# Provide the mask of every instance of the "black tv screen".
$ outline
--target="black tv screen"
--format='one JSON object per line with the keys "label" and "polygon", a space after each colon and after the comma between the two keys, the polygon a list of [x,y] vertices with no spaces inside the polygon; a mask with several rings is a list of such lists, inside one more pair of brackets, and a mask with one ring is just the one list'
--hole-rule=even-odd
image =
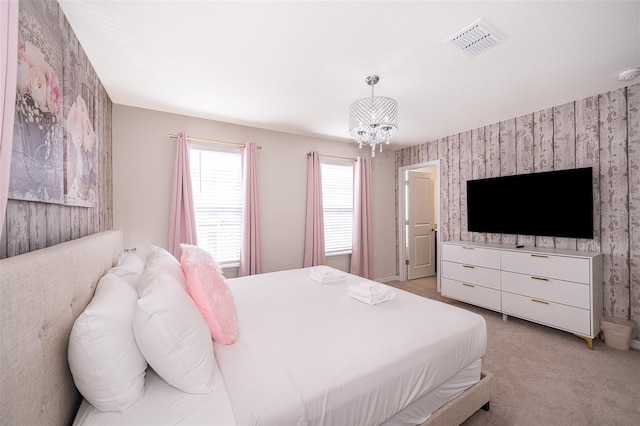
{"label": "black tv screen", "polygon": [[594,235],[593,230],[593,188],[592,167],[473,180],[467,181],[467,208],[468,230],[474,232],[564,237],[592,239]]}

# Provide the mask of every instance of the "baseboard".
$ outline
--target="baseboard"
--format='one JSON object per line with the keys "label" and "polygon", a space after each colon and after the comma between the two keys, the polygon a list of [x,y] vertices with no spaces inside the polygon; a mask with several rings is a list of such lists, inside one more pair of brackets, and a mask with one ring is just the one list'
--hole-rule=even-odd
{"label": "baseboard", "polygon": [[399,280],[399,277],[397,276],[393,276],[395,277],[389,277],[377,278],[374,280],[383,283]]}
{"label": "baseboard", "polygon": [[632,339],[631,342],[630,346],[635,349],[640,350],[640,340]]}

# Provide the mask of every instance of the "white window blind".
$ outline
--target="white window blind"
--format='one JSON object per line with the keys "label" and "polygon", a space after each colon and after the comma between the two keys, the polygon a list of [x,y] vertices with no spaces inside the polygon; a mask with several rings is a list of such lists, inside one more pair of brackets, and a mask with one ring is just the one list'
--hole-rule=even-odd
{"label": "white window blind", "polygon": [[197,232],[198,246],[207,250],[211,253],[220,266],[239,263],[242,234],[241,224],[242,196],[242,186],[241,157],[239,152],[230,152],[192,148],[190,150],[190,163],[193,191],[195,216]]}
{"label": "white window blind", "polygon": [[335,254],[345,252],[351,252],[352,248],[353,216],[353,165],[349,164],[340,164],[321,162],[321,171],[323,202],[325,254]]}

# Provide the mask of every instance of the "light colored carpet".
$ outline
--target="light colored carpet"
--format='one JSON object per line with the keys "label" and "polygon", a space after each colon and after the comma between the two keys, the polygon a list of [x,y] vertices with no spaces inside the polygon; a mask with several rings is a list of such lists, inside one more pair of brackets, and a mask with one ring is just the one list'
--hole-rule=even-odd
{"label": "light colored carpet", "polygon": [[[608,347],[599,339],[594,340],[594,350],[588,350],[586,342],[572,334],[511,317],[503,322],[501,314],[456,301],[444,302],[474,312],[484,317],[487,324],[488,340],[487,352],[483,360],[483,369],[493,373],[495,381],[494,393],[491,402],[490,411],[479,410],[463,424],[467,426],[484,425],[500,426],[515,425],[547,425],[551,426],[580,425],[640,425],[640,352],[636,350],[622,351]],[[386,284],[440,301],[440,295],[436,290],[435,277],[404,282],[394,281]]]}

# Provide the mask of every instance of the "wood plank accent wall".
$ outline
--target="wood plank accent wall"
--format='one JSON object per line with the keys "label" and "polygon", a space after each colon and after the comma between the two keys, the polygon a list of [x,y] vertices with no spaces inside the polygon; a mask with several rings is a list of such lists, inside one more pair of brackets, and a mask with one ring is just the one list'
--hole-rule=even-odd
{"label": "wood plank accent wall", "polygon": [[[88,208],[26,201],[8,200],[5,223],[0,234],[0,258],[5,258],[36,250],[113,228],[112,162],[112,102],[97,76],[93,68],[57,2],[42,2],[40,6],[50,8],[49,12],[58,17],[57,21],[63,30],[66,48],[74,52],[79,61],[78,68],[83,72],[70,80],[78,85],[82,85],[93,94],[94,105],[90,105],[95,115],[94,123],[96,136],[96,147],[98,151],[96,201],[94,207]],[[64,102],[69,104],[74,101],[65,97]],[[74,93],[80,93],[78,88]]]}
{"label": "wood plank accent wall", "polygon": [[[399,168],[439,159],[441,189],[439,235],[439,241],[459,239],[480,242],[489,242],[601,252],[604,254],[604,315],[633,320],[636,325],[636,336],[640,336],[640,84],[627,87],[465,132],[396,151],[396,175]],[[466,180],[564,169],[593,166],[594,180],[594,240],[467,232],[466,227]]]}

